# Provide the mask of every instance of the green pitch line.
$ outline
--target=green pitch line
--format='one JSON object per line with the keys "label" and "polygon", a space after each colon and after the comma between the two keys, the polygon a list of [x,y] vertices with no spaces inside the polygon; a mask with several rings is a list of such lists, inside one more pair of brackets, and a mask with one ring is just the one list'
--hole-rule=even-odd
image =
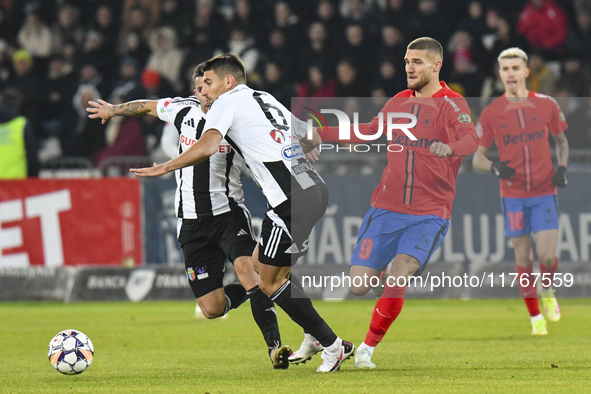
{"label": "green pitch line", "polygon": [[[549,336],[531,337],[529,318],[522,300],[409,300],[374,355],[375,370],[367,371],[355,370],[352,360],[344,363],[340,372],[320,375],[314,371],[322,361],[318,355],[304,365],[292,366],[286,371],[272,369],[262,337],[252,319],[248,304],[232,312],[227,319],[210,321],[194,319],[194,302],[90,303],[61,304],[51,303],[0,303],[0,393],[213,393],[264,393],[273,391],[296,393],[517,392],[588,392],[591,373],[591,342],[588,337],[591,324],[591,299],[561,300],[562,321],[548,324]],[[64,376],[53,370],[46,356],[48,342],[57,332],[70,328],[79,329],[88,335],[94,343],[96,352],[93,365],[80,376]],[[314,302],[318,310],[341,337],[358,345],[363,341],[374,304],[372,300],[339,302]],[[301,331],[283,312],[278,311],[284,342],[297,349],[302,339]]]}

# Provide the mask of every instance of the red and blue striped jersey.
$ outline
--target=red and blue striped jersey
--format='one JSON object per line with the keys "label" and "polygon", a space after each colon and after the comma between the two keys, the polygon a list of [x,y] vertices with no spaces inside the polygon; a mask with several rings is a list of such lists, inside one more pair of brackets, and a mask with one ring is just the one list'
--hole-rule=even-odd
{"label": "red and blue striped jersey", "polygon": [[515,175],[508,179],[500,179],[500,189],[501,197],[518,198],[534,197],[557,193],[557,189],[551,182],[554,171],[550,153],[549,134],[558,135],[568,128],[565,118],[557,103],[552,97],[529,91],[528,98],[514,101],[502,95],[482,111],[477,128],[480,146],[489,148],[494,140],[499,152],[501,161],[509,161],[508,166],[516,170]]}

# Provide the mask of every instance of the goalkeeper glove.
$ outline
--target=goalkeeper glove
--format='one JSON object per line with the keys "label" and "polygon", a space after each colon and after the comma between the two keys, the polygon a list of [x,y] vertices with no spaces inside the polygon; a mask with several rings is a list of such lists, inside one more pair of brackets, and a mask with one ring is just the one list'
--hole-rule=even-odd
{"label": "goalkeeper glove", "polygon": [[505,161],[501,162],[493,162],[491,165],[491,172],[492,172],[498,177],[503,179],[507,179],[513,176],[516,172],[517,171],[513,168],[506,165],[510,162],[508,161]]}
{"label": "goalkeeper glove", "polygon": [[559,166],[552,178],[551,180],[552,184],[557,186],[559,187],[563,187],[567,186],[568,182],[568,180],[566,176],[566,166]]}

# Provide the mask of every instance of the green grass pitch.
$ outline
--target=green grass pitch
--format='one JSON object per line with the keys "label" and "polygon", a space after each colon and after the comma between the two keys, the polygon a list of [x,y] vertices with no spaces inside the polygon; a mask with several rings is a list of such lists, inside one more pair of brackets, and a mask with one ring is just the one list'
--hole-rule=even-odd
{"label": "green grass pitch", "polygon": [[[531,337],[528,313],[522,300],[408,300],[400,316],[372,357],[378,368],[371,371],[355,370],[352,360],[345,362],[339,373],[319,374],[314,371],[322,361],[318,355],[304,365],[292,366],[287,370],[272,370],[262,338],[251,316],[249,304],[231,312],[228,319],[209,321],[193,318],[194,302],[90,303],[0,303],[0,393],[238,393],[286,392],[291,393],[520,392],[589,392],[591,388],[591,301],[584,299],[561,300],[563,319],[557,323],[548,323],[549,336]],[[49,341],[59,331],[72,328],[80,330],[91,338],[95,347],[95,359],[90,368],[80,375],[68,376],[58,373],[51,367],[46,354]],[[359,300],[340,302],[315,302],[318,311],[341,337],[359,345],[364,338],[375,301]],[[280,325],[284,342],[297,349],[302,339],[301,329],[279,310]]]}

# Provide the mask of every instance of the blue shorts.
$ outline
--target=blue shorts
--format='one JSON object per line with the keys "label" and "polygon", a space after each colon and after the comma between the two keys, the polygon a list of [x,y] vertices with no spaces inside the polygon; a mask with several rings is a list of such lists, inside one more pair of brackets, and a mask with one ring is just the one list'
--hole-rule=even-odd
{"label": "blue shorts", "polygon": [[434,215],[419,215],[403,214],[377,208],[371,208],[365,216],[360,228],[358,239],[353,252],[350,265],[359,265],[373,268],[380,271],[398,254],[406,254],[416,258],[421,266],[415,275],[420,275],[426,266],[432,254],[441,243],[449,228],[449,221]]}
{"label": "blue shorts", "polygon": [[538,231],[555,229],[559,229],[559,216],[557,198],[556,194],[527,198],[501,198],[503,212],[505,219],[505,236],[510,237],[516,237],[530,234],[532,232],[537,233]]}

